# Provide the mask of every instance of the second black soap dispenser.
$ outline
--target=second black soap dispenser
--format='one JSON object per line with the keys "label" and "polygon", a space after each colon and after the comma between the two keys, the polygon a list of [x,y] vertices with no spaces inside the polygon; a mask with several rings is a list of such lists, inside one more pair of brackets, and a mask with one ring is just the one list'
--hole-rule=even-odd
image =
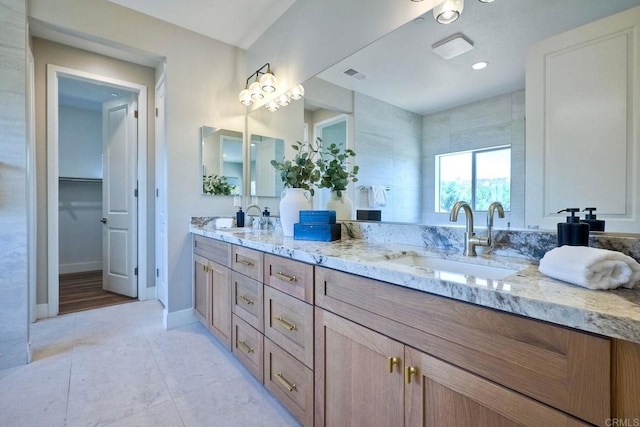
{"label": "second black soap dispenser", "polygon": [[589,225],[591,231],[596,231],[605,232],[605,221],[597,219],[596,214],[593,212],[597,209],[594,207],[587,207],[582,211],[589,211],[585,215],[585,219],[580,221]]}
{"label": "second black soap dispenser", "polygon": [[585,223],[580,223],[580,218],[575,216],[575,213],[580,212],[579,208],[568,208],[557,212],[567,212],[572,215],[566,217],[566,223],[557,223],[558,246],[562,246],[566,245],[573,246],[589,246],[589,225]]}

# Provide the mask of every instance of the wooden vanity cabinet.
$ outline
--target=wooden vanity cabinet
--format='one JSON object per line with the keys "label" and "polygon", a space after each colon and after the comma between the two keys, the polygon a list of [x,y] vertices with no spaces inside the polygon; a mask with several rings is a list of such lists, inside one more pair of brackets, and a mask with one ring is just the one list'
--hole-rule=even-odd
{"label": "wooden vanity cabinet", "polygon": [[[458,390],[458,395],[447,394],[444,402],[470,399],[479,404],[476,408],[481,412],[487,410],[488,401],[477,400],[485,391],[488,396],[508,396],[511,402],[533,402],[537,405],[520,403],[520,408],[534,415],[543,410],[539,407],[574,416],[567,419],[573,422],[577,418],[600,426],[611,414],[611,340],[553,325],[389,284],[316,266],[316,305],[339,316],[413,348],[435,360],[445,361],[451,372],[467,372],[477,379],[477,391],[466,396]],[[316,309],[316,383],[320,397],[335,393],[324,388],[338,380],[330,376],[331,367],[336,363],[335,346],[327,348],[326,338],[334,335],[324,328]],[[315,413],[331,410],[319,403]],[[445,388],[457,389],[446,384],[447,377],[439,380]],[[447,412],[447,404],[443,403],[439,410]],[[319,374],[323,362],[325,374]],[[386,357],[399,357],[389,353]],[[424,366],[417,372],[425,372]],[[427,401],[433,402],[433,395]]]}
{"label": "wooden vanity cabinet", "polygon": [[264,273],[264,329],[265,335],[264,384],[303,425],[312,427],[314,414],[314,309],[312,304],[314,295],[314,266],[286,258],[265,254]]}
{"label": "wooden vanity cabinet", "polygon": [[194,240],[194,312],[196,316],[209,330],[215,336],[228,348],[231,349],[231,276],[229,267],[231,263],[231,244],[195,235]]}

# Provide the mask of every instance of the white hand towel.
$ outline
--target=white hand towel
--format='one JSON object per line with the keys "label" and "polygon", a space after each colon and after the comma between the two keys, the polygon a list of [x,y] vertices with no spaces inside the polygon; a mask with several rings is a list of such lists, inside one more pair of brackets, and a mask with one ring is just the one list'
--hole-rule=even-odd
{"label": "white hand towel", "polygon": [[561,246],[546,253],[540,262],[539,271],[548,276],[591,289],[614,289],[620,286],[628,288],[632,288],[637,285],[640,280],[640,264],[632,258],[619,252],[609,250],[579,246]]}
{"label": "white hand towel", "polygon": [[373,208],[378,207],[385,207],[387,203],[386,191],[386,187],[381,185],[373,185],[368,188],[368,199],[369,207]]}

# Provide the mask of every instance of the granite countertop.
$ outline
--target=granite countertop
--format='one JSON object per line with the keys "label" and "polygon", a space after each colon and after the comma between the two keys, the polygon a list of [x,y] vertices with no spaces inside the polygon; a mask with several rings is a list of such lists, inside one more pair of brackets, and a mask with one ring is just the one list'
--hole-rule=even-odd
{"label": "granite countertop", "polygon": [[[384,244],[355,239],[344,239],[333,242],[320,242],[296,240],[271,230],[240,229],[214,230],[192,224],[190,229],[192,233],[312,264],[326,267],[442,296],[602,335],[640,343],[640,289],[621,289],[610,291],[590,290],[544,276],[538,270],[538,266],[520,258],[493,256],[481,256],[466,259],[462,254],[428,249],[424,247],[398,244]],[[500,268],[506,268],[518,271],[500,280],[482,279],[478,277],[455,274],[391,262],[393,258],[414,254],[430,256]]]}

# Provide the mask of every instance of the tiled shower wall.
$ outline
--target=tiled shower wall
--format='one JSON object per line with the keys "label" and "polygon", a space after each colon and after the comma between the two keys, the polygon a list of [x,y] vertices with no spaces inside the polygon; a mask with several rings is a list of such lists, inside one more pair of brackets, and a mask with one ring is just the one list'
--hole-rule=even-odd
{"label": "tiled shower wall", "polygon": [[26,66],[26,0],[0,0],[0,198],[0,369],[27,363],[28,318],[27,242],[26,149],[26,114],[25,110],[26,90],[25,70]]}

